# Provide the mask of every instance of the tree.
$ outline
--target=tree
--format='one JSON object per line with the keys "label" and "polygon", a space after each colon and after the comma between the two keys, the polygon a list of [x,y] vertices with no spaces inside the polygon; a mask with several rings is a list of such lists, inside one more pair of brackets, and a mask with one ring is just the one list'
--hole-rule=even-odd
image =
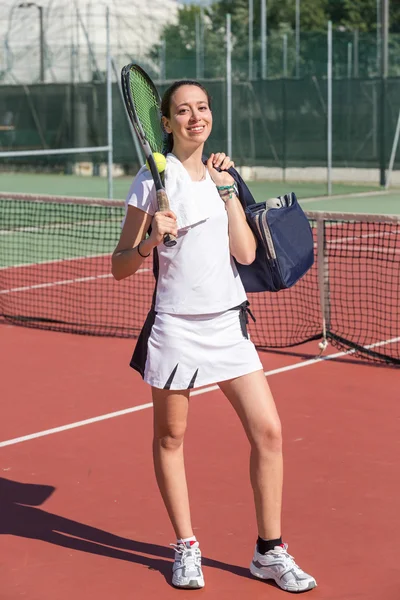
{"label": "tree", "polygon": [[[301,41],[302,73],[318,74],[318,69],[325,69],[326,33],[328,20],[332,20],[335,39],[339,54],[338,59],[345,65],[347,58],[347,44],[351,41],[356,30],[364,36],[361,51],[365,57],[365,74],[370,72],[376,62],[376,29],[377,23],[376,0],[300,0],[301,12]],[[246,76],[248,60],[248,44],[249,10],[248,0],[220,0],[203,9],[204,46],[205,66],[204,76],[208,78],[222,77],[225,71],[225,38],[226,14],[231,13],[233,52],[233,70],[236,77]],[[188,5],[178,10],[178,23],[165,25],[163,36],[166,46],[166,78],[176,78],[177,76],[196,77],[196,38],[195,27],[196,19],[200,14],[200,6]],[[266,0],[268,15],[268,76],[282,76],[282,37],[285,32],[288,38],[289,76],[294,64],[295,0]],[[261,52],[261,0],[254,0],[253,54],[256,74]],[[391,0],[390,13],[390,29],[394,32],[400,32],[400,4]],[[159,60],[160,52],[160,43],[152,48],[151,53],[152,60]]]}
{"label": "tree", "polygon": [[[171,76],[170,72],[173,64],[175,73],[178,62],[182,68],[184,62],[191,63],[195,58],[196,41],[195,34],[195,18],[200,12],[199,8],[194,5],[181,7],[178,12],[178,19],[176,23],[168,24],[164,27],[161,40],[151,48],[149,56],[159,67],[162,59],[162,50],[163,44],[165,44],[166,54],[165,75],[167,79]],[[172,75],[173,78],[177,75]]]}

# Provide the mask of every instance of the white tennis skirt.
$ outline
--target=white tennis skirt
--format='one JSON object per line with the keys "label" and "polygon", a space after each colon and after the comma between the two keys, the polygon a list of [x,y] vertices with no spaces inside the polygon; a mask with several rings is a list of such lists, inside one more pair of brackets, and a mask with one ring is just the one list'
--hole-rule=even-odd
{"label": "white tennis skirt", "polygon": [[247,332],[247,317],[245,305],[216,314],[183,316],[150,311],[138,340],[130,365],[139,372],[147,383],[156,388],[176,390],[190,389],[235,378],[263,368],[256,349]]}

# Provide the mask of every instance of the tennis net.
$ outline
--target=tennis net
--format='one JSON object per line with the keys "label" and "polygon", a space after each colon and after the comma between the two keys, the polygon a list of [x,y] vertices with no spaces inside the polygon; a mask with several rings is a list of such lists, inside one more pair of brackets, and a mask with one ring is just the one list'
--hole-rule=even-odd
{"label": "tennis net", "polygon": [[[135,276],[119,282],[115,281],[110,272],[110,256],[119,238],[125,204],[101,199],[0,193],[0,321],[50,330],[103,336],[134,337],[138,335],[150,306],[154,285],[151,259],[147,259]],[[249,324],[251,337],[258,348],[287,348],[312,340],[326,340],[336,347],[368,359],[400,364],[400,217],[392,216],[308,212],[308,216],[314,233],[316,256],[314,267],[293,288],[276,293],[248,294],[256,321]]]}

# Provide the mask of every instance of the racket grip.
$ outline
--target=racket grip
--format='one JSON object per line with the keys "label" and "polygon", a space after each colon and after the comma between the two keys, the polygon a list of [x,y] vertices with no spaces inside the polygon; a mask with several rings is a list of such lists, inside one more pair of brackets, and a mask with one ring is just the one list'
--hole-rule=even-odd
{"label": "racket grip", "polygon": [[165,234],[163,240],[164,245],[168,247],[172,247],[176,245],[177,241],[177,238],[171,234]]}
{"label": "racket grip", "polygon": [[[161,212],[162,211],[170,210],[170,207],[168,197],[164,189],[161,189],[156,192],[158,208]],[[165,234],[163,239],[164,245],[168,247],[172,247],[176,245],[177,241],[176,237],[171,234]]]}

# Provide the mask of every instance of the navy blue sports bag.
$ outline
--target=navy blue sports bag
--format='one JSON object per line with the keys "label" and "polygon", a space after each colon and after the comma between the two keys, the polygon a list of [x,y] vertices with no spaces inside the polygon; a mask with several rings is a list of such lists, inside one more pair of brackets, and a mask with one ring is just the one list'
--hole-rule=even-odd
{"label": "navy blue sports bag", "polygon": [[[283,196],[271,199],[264,202],[247,205],[245,209],[247,220],[258,241],[257,254],[263,253],[263,261],[258,256],[257,267],[259,271],[259,278],[252,276],[253,281],[252,290],[246,286],[247,291],[270,291],[275,292],[292,286],[312,267],[314,260],[314,248],[312,230],[305,214],[300,206],[294,193],[290,193]],[[259,268],[264,266],[264,272]]]}
{"label": "navy blue sports bag", "polygon": [[246,292],[275,292],[292,286],[310,269],[314,261],[314,249],[312,232],[307,217],[300,206],[294,193],[268,200],[262,203],[257,203],[243,179],[235,168],[231,168],[227,171],[232,175],[237,185],[239,193],[239,199],[245,211],[247,220],[257,238],[258,242],[256,257],[253,263],[249,265],[243,265],[234,260]]}

